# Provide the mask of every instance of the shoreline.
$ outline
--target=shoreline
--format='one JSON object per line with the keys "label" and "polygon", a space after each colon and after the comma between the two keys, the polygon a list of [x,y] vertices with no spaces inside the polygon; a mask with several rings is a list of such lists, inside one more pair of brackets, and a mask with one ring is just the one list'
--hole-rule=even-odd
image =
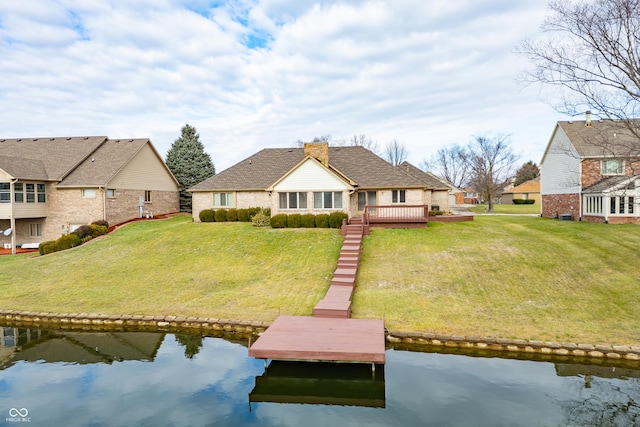
{"label": "shoreline", "polygon": [[[167,332],[185,331],[206,333],[224,333],[246,335],[248,339],[258,337],[270,326],[270,322],[245,321],[241,320],[177,316],[110,315],[90,313],[58,313],[0,310],[0,322],[12,325],[50,329],[112,330],[141,328]],[[476,353],[505,354],[528,357],[539,356],[585,359],[592,361],[640,361],[640,345],[613,345],[549,342],[545,341],[493,338],[471,337],[416,332],[412,333],[385,330],[386,345],[393,347],[395,345],[410,346],[412,350],[429,349],[443,349]]]}

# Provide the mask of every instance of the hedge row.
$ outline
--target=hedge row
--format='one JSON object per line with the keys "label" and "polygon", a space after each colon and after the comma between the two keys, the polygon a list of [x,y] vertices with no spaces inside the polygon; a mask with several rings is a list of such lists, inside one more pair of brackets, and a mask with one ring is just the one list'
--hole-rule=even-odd
{"label": "hedge row", "polygon": [[100,220],[88,225],[82,225],[72,232],[68,234],[63,235],[55,241],[48,241],[40,243],[38,250],[40,255],[43,255],[68,249],[82,244],[94,238],[108,233],[108,221]]}
{"label": "hedge row", "polygon": [[215,210],[211,209],[207,209],[200,211],[199,218],[201,222],[251,222],[253,217],[262,210],[265,215],[270,216],[270,208],[264,209],[257,207],[253,208],[241,209],[221,209]]}
{"label": "hedge row", "polygon": [[330,214],[320,214],[316,215],[312,214],[279,214],[272,217],[271,218],[270,224],[272,228],[340,228],[344,219],[348,219],[348,215],[343,212],[334,212]]}
{"label": "hedge row", "polygon": [[532,199],[513,199],[513,204],[534,204],[536,200]]}

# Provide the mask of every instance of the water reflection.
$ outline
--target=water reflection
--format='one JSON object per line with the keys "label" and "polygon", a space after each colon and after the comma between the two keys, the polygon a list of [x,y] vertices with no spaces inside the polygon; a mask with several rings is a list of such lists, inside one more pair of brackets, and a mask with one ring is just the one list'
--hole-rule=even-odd
{"label": "water reflection", "polygon": [[392,349],[387,351],[387,364],[372,377],[371,366],[296,364],[271,362],[266,370],[262,361],[248,358],[246,346],[216,338],[148,332],[107,332],[43,331],[18,328],[3,328],[0,341],[0,425],[16,425],[7,421],[11,408],[28,410],[32,426],[226,426],[254,425],[259,426],[394,426],[416,425],[437,426],[560,426],[564,425],[623,426],[640,425],[640,365],[633,363],[575,364],[570,360],[523,361],[496,357],[471,357],[454,354],[423,353]]}
{"label": "water reflection", "polygon": [[249,397],[252,402],[299,403],[348,406],[385,407],[385,394],[384,365],[377,365],[373,371],[370,364],[344,364],[272,361],[261,376],[255,377],[255,386]]}

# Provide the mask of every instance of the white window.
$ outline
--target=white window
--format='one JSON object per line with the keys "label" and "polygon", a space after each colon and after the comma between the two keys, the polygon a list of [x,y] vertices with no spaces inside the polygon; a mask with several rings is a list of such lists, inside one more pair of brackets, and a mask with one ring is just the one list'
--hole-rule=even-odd
{"label": "white window", "polygon": [[623,173],[623,165],[622,160],[601,160],[601,171],[602,175],[619,175]]}
{"label": "white window", "polygon": [[29,226],[29,233],[30,237],[41,237],[42,235],[42,224],[38,223],[30,223]]}
{"label": "white window", "polygon": [[37,187],[37,202],[40,203],[46,203],[46,188],[45,184],[37,184],[36,189]]}
{"label": "white window", "polygon": [[14,186],[14,202],[17,203],[24,203],[24,187],[23,183],[15,183]]}
{"label": "white window", "polygon": [[145,203],[151,203],[151,191],[147,190],[146,192],[145,190]]}
{"label": "white window", "polygon": [[279,194],[279,209],[307,209],[307,192],[283,192]]}
{"label": "white window", "polygon": [[343,209],[343,198],[342,192],[314,192],[314,209]]}
{"label": "white window", "polygon": [[31,183],[27,183],[25,184],[26,190],[26,202],[29,203],[35,203],[36,199],[35,186],[35,184]]}
{"label": "white window", "polygon": [[96,190],[94,189],[82,189],[82,197],[85,198],[95,198],[96,196]]}
{"label": "white window", "polygon": [[107,189],[106,192],[106,197],[109,198],[115,198],[116,196],[116,190],[114,189]]}
{"label": "white window", "polygon": [[234,206],[233,193],[228,192],[230,193],[222,192],[224,193],[213,193],[213,206],[216,207],[230,207]]}
{"label": "white window", "polygon": [[392,203],[406,203],[406,190],[392,190]]}
{"label": "white window", "polygon": [[603,212],[603,196],[587,196],[585,199],[585,214],[597,214],[601,215]]}
{"label": "white window", "polygon": [[635,210],[635,206],[636,200],[633,196],[613,196],[609,198],[610,206],[609,214],[634,214]]}

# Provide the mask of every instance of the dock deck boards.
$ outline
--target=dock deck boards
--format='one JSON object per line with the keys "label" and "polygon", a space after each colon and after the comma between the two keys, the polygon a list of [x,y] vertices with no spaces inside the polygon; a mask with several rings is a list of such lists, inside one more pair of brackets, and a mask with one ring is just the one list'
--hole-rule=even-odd
{"label": "dock deck boards", "polygon": [[284,360],[306,360],[371,363],[381,364],[385,363],[385,343],[384,322],[380,320],[287,316],[278,317],[256,342],[249,348],[249,355],[259,359]]}

